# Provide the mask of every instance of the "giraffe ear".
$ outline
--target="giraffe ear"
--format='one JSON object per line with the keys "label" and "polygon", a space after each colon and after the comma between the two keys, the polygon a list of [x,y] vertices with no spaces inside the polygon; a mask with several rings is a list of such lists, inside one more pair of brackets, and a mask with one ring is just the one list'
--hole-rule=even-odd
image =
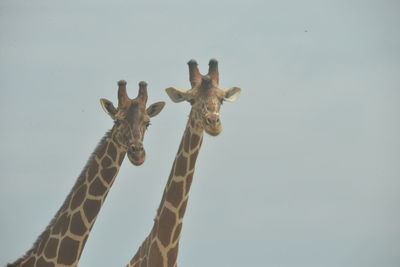
{"label": "giraffe ear", "polygon": [[229,102],[233,102],[239,97],[241,90],[239,87],[231,87],[224,90],[225,95],[224,96],[224,100]]}
{"label": "giraffe ear", "polygon": [[159,114],[164,107],[165,106],[165,102],[158,102],[154,103],[147,108],[146,111],[149,117],[153,117]]}
{"label": "giraffe ear", "polygon": [[101,98],[100,101],[102,107],[105,112],[113,119],[115,119],[115,116],[117,112],[117,110],[114,106],[112,102],[104,98]]}
{"label": "giraffe ear", "polygon": [[176,103],[184,101],[184,100],[189,101],[189,95],[186,90],[179,89],[171,87],[170,87],[166,89],[166,91],[168,95],[171,99],[172,101]]}

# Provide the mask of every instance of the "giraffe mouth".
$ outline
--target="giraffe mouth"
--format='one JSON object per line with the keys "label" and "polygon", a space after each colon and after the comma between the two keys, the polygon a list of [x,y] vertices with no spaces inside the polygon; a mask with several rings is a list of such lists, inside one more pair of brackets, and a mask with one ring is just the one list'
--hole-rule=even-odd
{"label": "giraffe mouth", "polygon": [[221,130],[207,129],[207,128],[206,126],[205,131],[206,133],[212,136],[218,136],[220,134]]}
{"label": "giraffe mouth", "polygon": [[205,132],[210,135],[213,136],[217,136],[221,133],[222,129],[222,127],[220,123],[216,123],[214,124],[206,124],[204,127]]}
{"label": "giraffe mouth", "polygon": [[140,149],[134,149],[132,148],[128,150],[127,154],[128,158],[133,165],[138,166],[144,163],[146,156],[145,150],[143,148],[139,150]]}

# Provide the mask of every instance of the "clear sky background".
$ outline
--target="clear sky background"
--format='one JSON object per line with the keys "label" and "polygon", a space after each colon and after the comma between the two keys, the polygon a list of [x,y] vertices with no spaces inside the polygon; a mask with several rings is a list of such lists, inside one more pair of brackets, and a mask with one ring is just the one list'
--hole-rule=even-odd
{"label": "clear sky background", "polygon": [[187,60],[197,59],[201,72],[207,72],[209,58],[216,57],[220,62],[220,87],[240,86],[243,92],[237,102],[224,104],[221,111],[223,131],[219,137],[206,136],[198,160],[183,229],[178,264],[183,267],[223,266],[320,267],[400,267],[400,2],[396,0],[274,1],[241,0],[237,1],[92,1],[43,1],[1,0],[0,5],[0,148],[0,265],[18,258],[28,250],[61,205],[93,150],[106,131],[112,127],[112,121],[101,109],[99,99],[104,97],[116,102],[117,80],[128,80],[128,92],[132,97],[136,95],[139,81],[144,79],[149,85],[149,102],[166,101],[167,105],[160,115],[154,118],[145,139],[148,158],[143,166],[135,167],[126,160],[102,209],[83,253],[80,266],[87,267],[125,266],[149,231],[189,114],[190,105],[186,103],[173,104],[163,90],[169,86],[189,88]]}

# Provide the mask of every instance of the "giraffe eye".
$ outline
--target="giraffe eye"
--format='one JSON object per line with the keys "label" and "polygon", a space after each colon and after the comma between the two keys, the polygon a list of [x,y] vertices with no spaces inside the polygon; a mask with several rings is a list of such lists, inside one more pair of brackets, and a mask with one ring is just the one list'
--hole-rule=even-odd
{"label": "giraffe eye", "polygon": [[146,122],[145,123],[146,130],[151,124],[150,121],[148,121]]}
{"label": "giraffe eye", "polygon": [[191,100],[188,100],[191,105],[192,105],[196,102],[195,101],[194,99],[189,99]]}
{"label": "giraffe eye", "polygon": [[219,101],[221,105],[223,104],[224,100],[222,97]]}

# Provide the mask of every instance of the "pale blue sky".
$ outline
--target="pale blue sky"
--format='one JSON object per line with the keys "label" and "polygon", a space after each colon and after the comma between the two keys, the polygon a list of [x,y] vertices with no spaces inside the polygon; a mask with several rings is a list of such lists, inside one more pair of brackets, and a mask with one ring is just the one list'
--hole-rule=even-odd
{"label": "pale blue sky", "polygon": [[1,130],[0,139],[0,211],[2,215],[0,231],[0,265],[18,258],[29,248],[57,211],[97,143],[113,123],[100,107],[99,99],[103,97],[116,101],[116,81],[126,78],[130,95],[136,95],[138,82],[143,79],[149,83],[149,102],[166,101],[167,105],[161,114],[153,120],[144,141],[148,157],[143,166],[136,167],[125,161],[93,229],[81,259],[81,267],[125,266],[149,231],[189,113],[189,103],[171,103],[163,89],[167,87],[189,88],[187,61],[194,57],[204,73],[207,69],[208,60],[214,56],[220,63],[221,87],[240,86],[243,92],[237,102],[224,104],[221,112],[224,131],[217,138],[206,136],[198,161],[182,235],[178,264],[182,267],[226,266],[317,267],[392,267],[400,265],[400,49],[400,2],[387,0],[285,1],[91,1],[43,1],[2,0],[0,4],[0,77]]}

